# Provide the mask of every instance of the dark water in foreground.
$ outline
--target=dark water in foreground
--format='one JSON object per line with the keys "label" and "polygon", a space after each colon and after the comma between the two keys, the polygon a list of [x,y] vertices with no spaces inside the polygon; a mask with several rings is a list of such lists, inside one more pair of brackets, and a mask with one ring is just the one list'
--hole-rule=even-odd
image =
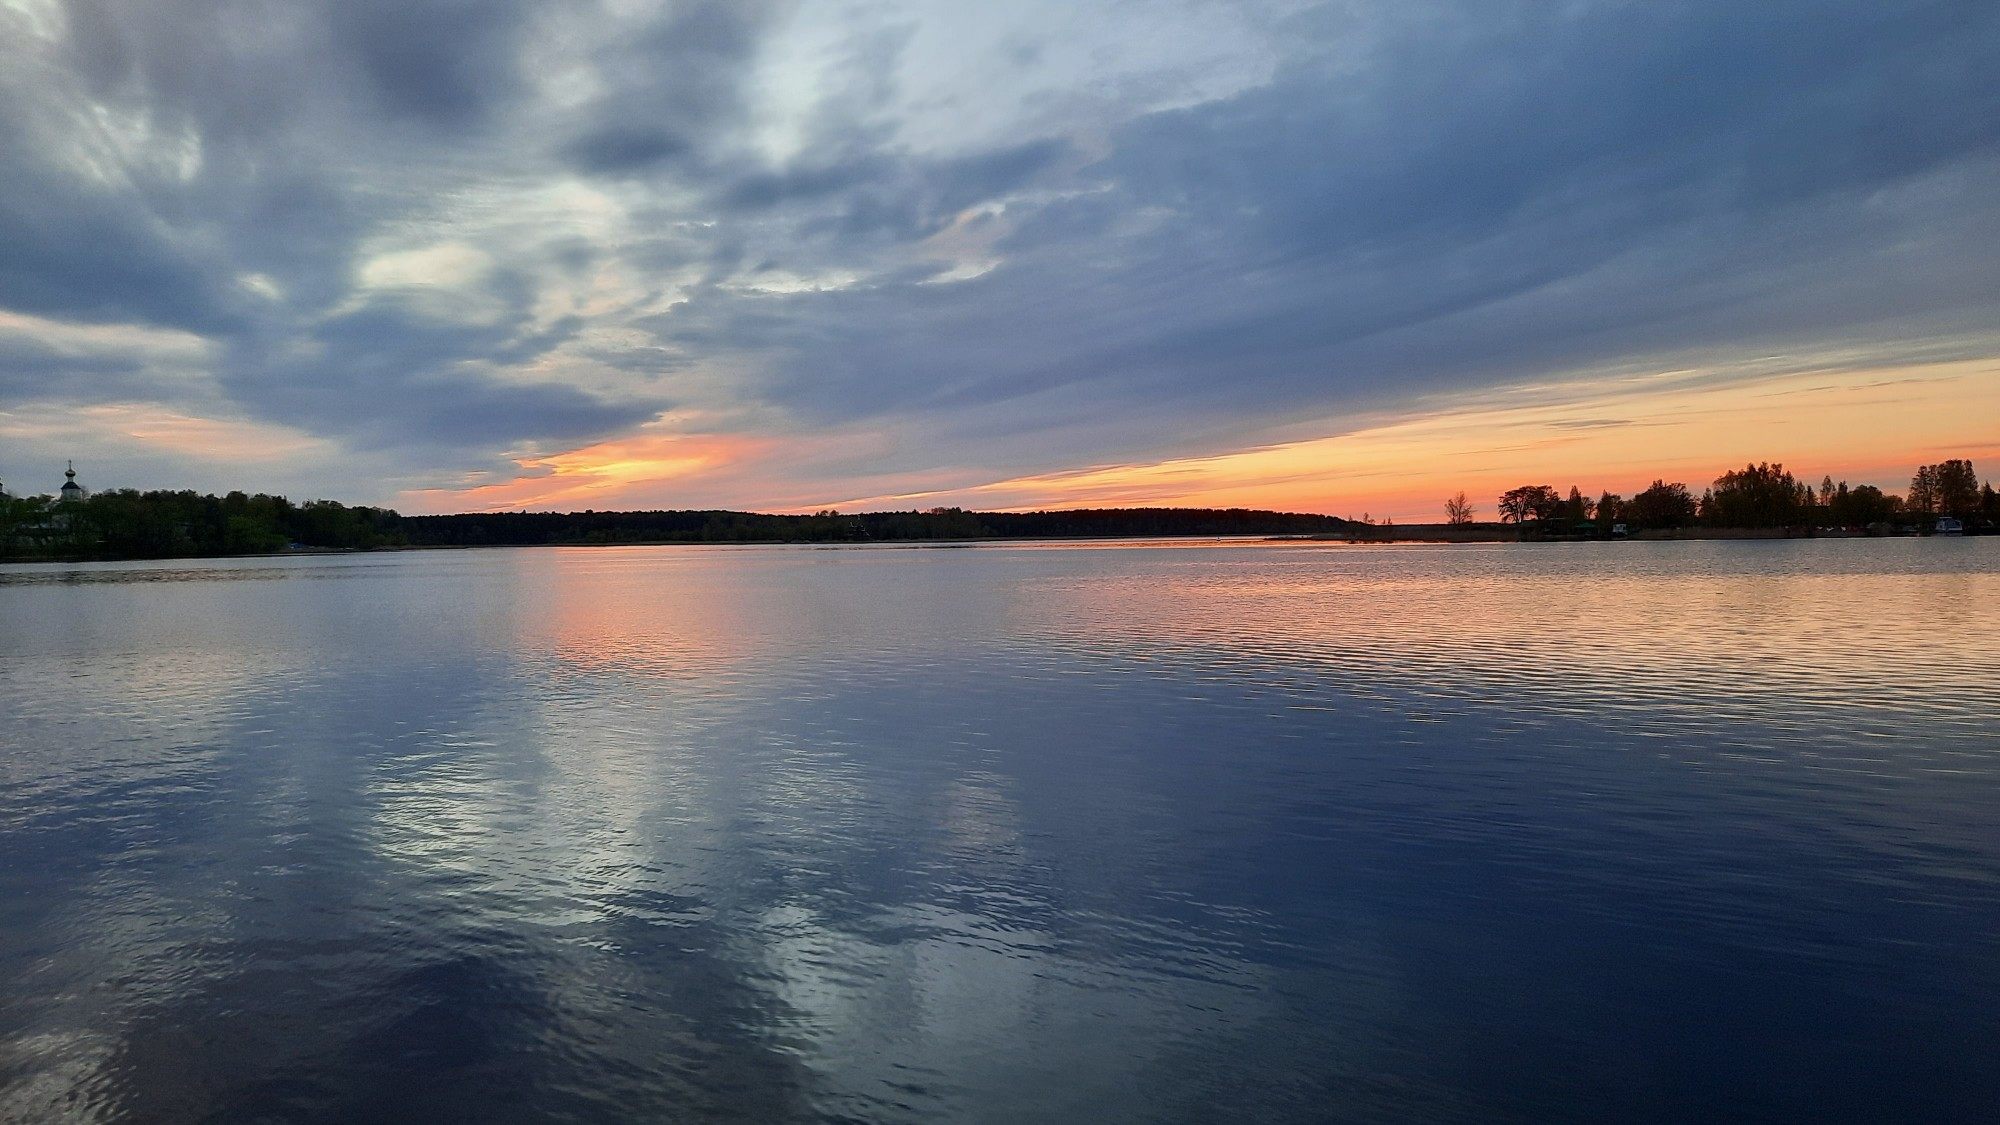
{"label": "dark water in foreground", "polygon": [[1992,1120],[2000,1085],[2000,540],[1449,547],[1302,546],[506,551],[0,570],[0,1121],[338,1121],[1487,1122]]}

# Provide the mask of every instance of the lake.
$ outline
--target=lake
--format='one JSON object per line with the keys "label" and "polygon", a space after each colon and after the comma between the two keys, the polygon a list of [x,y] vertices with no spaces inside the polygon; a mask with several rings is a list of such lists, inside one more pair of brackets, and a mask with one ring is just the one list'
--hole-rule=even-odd
{"label": "lake", "polygon": [[483,550],[0,569],[0,1121],[259,1122],[1472,1122],[1991,1121],[2000,1086],[2000,539],[1435,546],[1229,543]]}

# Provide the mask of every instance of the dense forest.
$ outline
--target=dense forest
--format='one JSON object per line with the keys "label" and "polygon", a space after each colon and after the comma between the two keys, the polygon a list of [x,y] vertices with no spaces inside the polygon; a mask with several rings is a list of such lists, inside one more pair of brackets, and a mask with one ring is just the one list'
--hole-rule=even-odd
{"label": "dense forest", "polygon": [[118,489],[95,493],[79,500],[61,500],[45,496],[15,500],[0,493],[0,559],[44,558],[91,559],[202,557],[280,552],[303,546],[327,549],[367,549],[406,544],[397,512],[322,500],[295,504],[282,497],[234,492],[221,497],[186,491],[146,491]]}
{"label": "dense forest", "polygon": [[[234,492],[220,497],[192,492],[114,489],[76,499],[0,497],[0,560],[203,557],[313,550],[360,550],[405,547],[686,543],[951,541],[1005,538],[1115,538],[1198,536],[1314,535],[1385,539],[1413,532],[1330,516],[1241,509],[1123,508],[1027,512],[975,512],[954,508],[849,514],[776,515],[729,511],[505,512],[405,517],[389,509]],[[1483,529],[1531,538],[1605,538],[1622,526],[1628,533],[1778,529],[1807,534],[1930,533],[1944,516],[1956,520],[1969,535],[2000,530],[2000,497],[1990,483],[1981,485],[1969,460],[1949,460],[1920,468],[1903,496],[1825,478],[1814,488],[1777,464],[1760,463],[1725,472],[1698,496],[1684,484],[1659,480],[1629,499],[1607,492],[1592,501],[1573,485],[1566,496],[1549,485],[1523,485],[1497,497],[1498,524],[1478,521],[1476,507],[1461,493],[1446,502],[1447,522],[1468,533]]]}

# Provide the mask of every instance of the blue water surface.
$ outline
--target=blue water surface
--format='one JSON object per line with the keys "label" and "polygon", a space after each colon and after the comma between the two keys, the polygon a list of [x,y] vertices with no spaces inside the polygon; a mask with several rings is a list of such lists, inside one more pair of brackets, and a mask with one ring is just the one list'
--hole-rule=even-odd
{"label": "blue water surface", "polygon": [[499,550],[0,569],[0,1120],[160,1122],[1218,1122],[1986,1121],[2000,1095],[2000,539],[1367,547],[1307,543],[879,548],[723,547]]}

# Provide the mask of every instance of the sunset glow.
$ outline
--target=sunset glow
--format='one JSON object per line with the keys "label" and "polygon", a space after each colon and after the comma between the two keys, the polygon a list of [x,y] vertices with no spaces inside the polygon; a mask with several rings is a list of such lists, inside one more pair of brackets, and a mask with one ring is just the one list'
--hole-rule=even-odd
{"label": "sunset glow", "polygon": [[[1901,491],[1913,466],[1950,457],[2000,458],[2000,363],[1985,361],[1884,370],[1810,372],[1711,387],[1691,372],[1567,388],[1526,388],[1482,401],[1439,405],[1430,412],[1332,437],[1262,447],[1231,454],[1012,479],[941,495],[859,498],[841,506],[858,508],[946,502],[968,507],[1008,509],[1144,505],[1250,507],[1433,522],[1442,519],[1442,498],[1463,489],[1492,517],[1491,497],[1522,483],[1579,484],[1591,498],[1606,490],[1629,496],[1659,477],[1688,483],[1698,492],[1712,477],[1750,461],[1779,461],[1816,481],[1823,475]],[[1513,405],[1548,395],[1558,401]]]}
{"label": "sunset glow", "polygon": [[1523,387],[1426,403],[1413,417],[1389,417],[1335,436],[1276,442],[1228,453],[1006,478],[952,488],[798,499],[799,481],[786,478],[812,443],[683,433],[647,434],[521,461],[513,479],[459,490],[408,494],[398,501],[409,510],[680,508],[715,506],[726,496],[747,496],[744,507],[769,511],[874,510],[951,506],[999,510],[1126,506],[1251,507],[1420,522],[1440,520],[1442,498],[1463,489],[1491,515],[1491,497],[1522,483],[1578,484],[1592,497],[1606,490],[1629,496],[1657,478],[1687,482],[1698,492],[1713,476],[1749,461],[1777,460],[1817,482],[1821,475],[1901,491],[1914,465],[1954,456],[2000,459],[2000,361],[1976,361],[1889,368],[1818,370],[1763,376],[1692,371]]}
{"label": "sunset glow", "polygon": [[636,492],[656,493],[722,468],[753,460],[770,443],[751,438],[719,436],[645,433],[554,455],[520,459],[517,474],[505,481],[434,493],[406,493],[408,507],[419,512],[440,502],[450,510],[619,508]]}

